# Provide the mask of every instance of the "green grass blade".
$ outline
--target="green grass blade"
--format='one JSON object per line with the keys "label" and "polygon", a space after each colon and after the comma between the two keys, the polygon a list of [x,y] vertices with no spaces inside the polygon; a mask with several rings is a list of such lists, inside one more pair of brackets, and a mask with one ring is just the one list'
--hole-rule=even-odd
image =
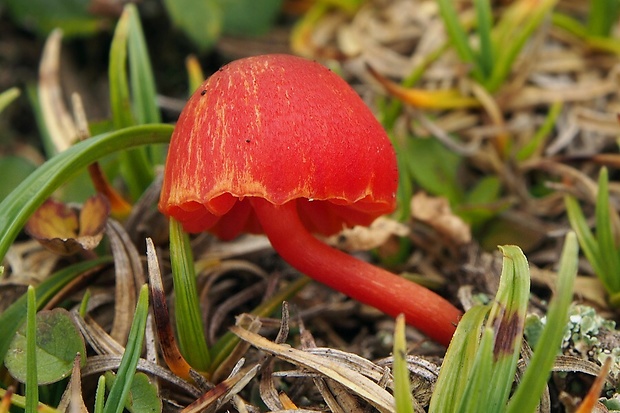
{"label": "green grass blade", "polygon": [[467,383],[470,376],[476,374],[472,369],[480,343],[480,333],[490,307],[486,306],[475,306],[468,310],[460,320],[444,359],[430,402],[429,413],[445,413],[456,412],[465,392]]}
{"label": "green grass blade", "polygon": [[181,224],[171,217],[170,222],[170,255],[175,295],[175,319],[180,351],[187,361],[194,369],[204,372],[209,369],[211,362],[210,354],[206,341],[198,295],[194,262],[188,235],[183,230]]}
{"label": "green grass blade", "polygon": [[95,394],[94,413],[103,413],[104,406],[105,400],[105,394],[106,380],[104,375],[99,377],[97,384],[96,392]]}
{"label": "green grass blade", "polygon": [[[108,73],[110,85],[110,99],[113,122],[115,129],[119,129],[136,125],[132,111],[126,68],[127,60],[128,39],[131,28],[130,12],[131,7],[127,6],[117,24],[110,49],[110,57]],[[138,199],[143,192],[153,180],[154,176],[153,168],[149,161],[145,148],[135,148],[121,153],[121,167],[123,174],[133,200]]]}
{"label": "green grass blade", "polygon": [[0,112],[1,112],[11,103],[20,96],[20,92],[19,88],[15,87],[13,87],[8,89],[1,93],[0,94]]}
{"label": "green grass blade", "polygon": [[[137,8],[134,4],[128,4],[126,8],[129,15],[128,52],[129,61],[130,83],[133,102],[133,110],[138,124],[161,123],[161,115],[157,103],[157,97],[155,80],[146,42],[139,16]],[[161,164],[165,163],[166,148],[162,146],[149,146],[148,151],[152,164]]]}
{"label": "green grass blade", "polygon": [[148,312],[148,287],[145,283],[141,289],[126,347],[113,384],[111,388],[103,410],[104,413],[120,413],[123,411],[127,398],[131,389],[131,385],[135,374],[137,365],[141,355]]}
{"label": "green grass blade", "polygon": [[485,79],[481,67],[480,63],[469,43],[468,35],[459,19],[458,14],[454,7],[453,0],[438,0],[440,13],[450,40],[460,58],[464,63],[472,65],[472,75],[477,81],[482,83]]}
{"label": "green grass blade", "polygon": [[25,401],[26,399],[25,413],[37,413],[38,399],[38,386],[36,354],[36,294],[33,286],[29,286],[27,293],[27,306],[26,351],[26,360],[27,368],[25,388]]}
{"label": "green grass blade", "polygon": [[592,36],[609,37],[612,29],[618,18],[620,11],[620,0],[590,0],[589,3],[590,7],[587,22],[587,31]]}
{"label": "green grass blade", "polygon": [[479,58],[481,70],[485,78],[488,78],[492,72],[494,63],[494,50],[491,35],[493,22],[491,6],[489,0],[475,0],[474,4],[476,13],[476,23],[480,44]]}
{"label": "green grass blade", "polygon": [[620,291],[620,277],[617,275],[620,270],[620,263],[613,235],[609,205],[609,200],[608,175],[607,168],[603,167],[599,174],[595,216],[596,224],[596,237],[599,248],[600,259],[602,260],[603,272],[598,274],[599,278],[605,278],[605,284],[609,286],[611,293],[615,293]]}
{"label": "green grass blade", "polygon": [[515,13],[509,12],[503,13],[502,20],[498,25],[502,30],[499,36],[501,40],[496,42],[497,48],[497,54],[495,57],[495,63],[492,74],[484,84],[489,92],[494,92],[502,86],[506,79],[510,74],[514,63],[522,49],[533,34],[540,26],[544,20],[554,8],[558,0],[542,0],[535,4],[521,0],[514,3],[512,7],[518,9]]}
{"label": "green grass blade", "polygon": [[563,102],[557,101],[551,105],[543,123],[528,142],[521,148],[519,150],[516,156],[518,161],[524,161],[538,153],[542,153],[543,144],[546,138],[551,132],[555,126],[558,118],[561,113],[564,106]]}
{"label": "green grass blade", "polygon": [[496,406],[491,407],[489,403],[489,395],[496,386],[490,386],[493,369],[493,350],[495,338],[495,334],[493,328],[485,327],[482,336],[478,350],[475,356],[471,372],[464,384],[465,390],[454,412],[465,413],[476,413],[484,411],[486,413],[498,413]]}
{"label": "green grass blade", "polygon": [[396,413],[414,413],[412,391],[411,393],[409,371],[406,360],[407,350],[407,346],[405,334],[405,323],[403,315],[399,315],[396,319],[394,336],[393,357],[394,394]]}
{"label": "green grass blade", "polygon": [[157,123],[161,123],[161,116],[157,106],[155,81],[146,42],[144,35],[137,8],[134,4],[128,4],[125,9],[129,16],[129,30],[127,42],[129,58],[129,64],[134,113],[138,124]]}
{"label": "green grass blade", "polygon": [[27,220],[38,207],[57,189],[77,172],[92,163],[107,155],[142,145],[149,144],[168,143],[173,129],[172,125],[154,124],[128,128],[96,136],[79,143],[53,157],[38,168],[0,203],[0,260],[4,258],[6,253]]}
{"label": "green grass blade", "polygon": [[493,370],[489,382],[494,384],[487,387],[488,400],[484,410],[490,412],[500,412],[505,408],[512,386],[522,343],[525,320],[530,291],[530,276],[528,262],[521,249],[515,246],[504,246],[500,247],[504,257],[500,285],[497,293],[486,324],[487,328],[494,329],[495,337],[493,352]]}
{"label": "green grass blade", "polygon": [[566,210],[571,227],[575,232],[582,250],[588,261],[592,266],[596,275],[597,275],[607,291],[611,291],[612,286],[608,284],[608,281],[604,274],[605,270],[604,264],[601,258],[600,248],[598,242],[591,231],[588,225],[584,215],[576,199],[568,195],[565,199]]}
{"label": "green grass blade", "polygon": [[527,413],[535,411],[549,376],[552,367],[560,348],[566,325],[568,321],[568,309],[572,300],[574,281],[576,277],[578,265],[578,246],[575,234],[571,232],[566,237],[559,268],[558,277],[557,291],[549,306],[547,314],[547,321],[530,362],[524,375],[515,393],[508,404],[507,413]]}
{"label": "green grass blade", "polygon": [[[105,257],[94,260],[82,262],[63,268],[45,279],[35,289],[37,307],[40,308],[44,305],[55,295],[71,281],[84,272],[94,269],[103,264],[112,262],[111,257]],[[2,326],[2,334],[0,334],[0,360],[4,360],[11,341],[15,333],[26,317],[28,301],[27,295],[25,294],[14,302],[0,314],[0,326]]]}

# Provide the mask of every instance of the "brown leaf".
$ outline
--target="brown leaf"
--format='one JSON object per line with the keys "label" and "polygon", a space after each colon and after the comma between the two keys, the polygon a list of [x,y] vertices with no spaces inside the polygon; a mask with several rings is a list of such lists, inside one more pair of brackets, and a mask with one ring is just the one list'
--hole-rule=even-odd
{"label": "brown leaf", "polygon": [[80,210],[61,202],[49,198],[32,216],[27,223],[25,229],[28,234],[48,249],[59,255],[71,255],[84,250],[92,250],[98,245],[102,238],[110,207],[106,198],[100,195],[95,195],[87,200]]}
{"label": "brown leaf", "polygon": [[367,251],[382,246],[393,236],[401,237],[409,235],[409,231],[408,227],[396,221],[386,217],[379,217],[368,227],[360,226],[356,226],[352,228],[348,228],[333,236],[328,238],[329,243],[347,251]]}
{"label": "brown leaf", "polygon": [[425,223],[453,242],[458,245],[466,244],[471,241],[471,232],[469,226],[460,218],[453,214],[446,198],[442,197],[433,197],[421,192],[413,197],[411,203],[412,217],[415,219]]}

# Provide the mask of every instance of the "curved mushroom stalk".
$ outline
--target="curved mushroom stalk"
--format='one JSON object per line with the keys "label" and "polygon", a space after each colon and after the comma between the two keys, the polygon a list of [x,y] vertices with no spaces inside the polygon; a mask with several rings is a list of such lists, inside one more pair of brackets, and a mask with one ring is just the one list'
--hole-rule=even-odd
{"label": "curved mushroom stalk", "polygon": [[394,317],[401,313],[405,315],[407,322],[443,345],[448,345],[454,333],[461,312],[446,300],[428,289],[380,268],[357,259],[341,251],[332,248],[311,235],[302,223],[298,214],[295,200],[279,206],[260,198],[252,198],[251,202],[262,227],[275,249],[285,261],[301,272],[318,281],[359,301],[372,306]]}

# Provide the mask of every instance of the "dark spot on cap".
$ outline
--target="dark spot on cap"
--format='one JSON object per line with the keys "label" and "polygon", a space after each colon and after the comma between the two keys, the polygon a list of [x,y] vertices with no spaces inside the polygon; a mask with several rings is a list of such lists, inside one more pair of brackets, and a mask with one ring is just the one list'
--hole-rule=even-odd
{"label": "dark spot on cap", "polygon": [[201,96],[204,96],[207,92],[207,90],[205,89],[201,91]]}

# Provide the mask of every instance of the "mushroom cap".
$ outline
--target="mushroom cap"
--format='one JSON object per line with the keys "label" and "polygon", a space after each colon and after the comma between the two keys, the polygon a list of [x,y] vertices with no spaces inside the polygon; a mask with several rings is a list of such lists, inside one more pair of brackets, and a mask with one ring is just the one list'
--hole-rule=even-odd
{"label": "mushroom cap", "polygon": [[225,239],[230,239],[242,232],[262,233],[249,201],[253,196],[263,198],[276,205],[296,200],[300,217],[309,231],[327,235],[335,233],[348,226],[367,225],[380,215],[394,211],[398,176],[396,157],[389,138],[370,110],[355,91],[339,76],[318,63],[290,55],[264,55],[237,60],[223,67],[209,78],[191,97],[181,114],[172,136],[166,164],[159,208],[161,212],[178,220],[189,233],[208,230]]}

